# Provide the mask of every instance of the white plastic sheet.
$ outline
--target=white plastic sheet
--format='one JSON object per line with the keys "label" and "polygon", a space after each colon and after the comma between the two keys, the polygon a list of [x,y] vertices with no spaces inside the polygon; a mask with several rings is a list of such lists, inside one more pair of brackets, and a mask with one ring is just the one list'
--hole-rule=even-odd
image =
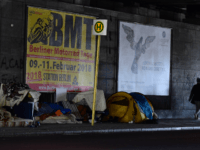
{"label": "white plastic sheet", "polygon": [[[84,99],[85,100],[87,104],[90,108],[92,111],[93,103],[93,96],[94,92],[92,88],[91,90],[84,92],[79,93],[74,97],[72,101],[75,103],[77,103]],[[95,110],[98,111],[104,111],[106,108],[106,102],[103,90],[97,90],[96,97],[96,101]]]}

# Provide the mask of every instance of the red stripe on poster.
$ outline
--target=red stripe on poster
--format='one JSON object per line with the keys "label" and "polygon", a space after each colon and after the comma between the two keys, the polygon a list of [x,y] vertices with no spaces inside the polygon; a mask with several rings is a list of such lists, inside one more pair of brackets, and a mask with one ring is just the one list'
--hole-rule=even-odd
{"label": "red stripe on poster", "polygon": [[87,91],[91,88],[94,88],[90,86],[78,86],[64,85],[48,84],[29,84],[29,87],[34,90],[38,91],[42,91],[55,92],[55,89],[58,88],[62,87],[67,88],[65,89],[69,92],[82,92]]}
{"label": "red stripe on poster", "polygon": [[90,60],[78,59],[69,58],[61,57],[57,57],[47,56],[35,55],[27,54],[27,57],[34,58],[50,59],[59,60],[72,61],[81,62],[94,63],[94,60]]}

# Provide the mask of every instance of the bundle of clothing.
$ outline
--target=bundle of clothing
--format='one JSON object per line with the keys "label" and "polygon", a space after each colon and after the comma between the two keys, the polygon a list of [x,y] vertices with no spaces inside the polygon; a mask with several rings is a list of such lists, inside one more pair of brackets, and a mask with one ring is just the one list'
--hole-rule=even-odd
{"label": "bundle of clothing", "polygon": [[82,123],[81,121],[77,121],[75,115],[73,114],[71,114],[71,110],[68,108],[64,108],[64,106],[55,103],[41,102],[39,103],[38,104],[38,111],[35,111],[34,115],[35,117],[35,121],[40,121],[41,124],[46,123],[56,123],[60,124],[71,123]]}
{"label": "bundle of clothing", "polygon": [[0,85],[0,108],[2,108],[11,113],[12,116],[14,116],[26,119],[33,119],[33,116],[34,108],[37,108],[37,103],[41,94],[41,93],[29,88],[29,87],[27,84],[17,83],[10,82],[12,83],[3,84],[2,82]]}
{"label": "bundle of clothing", "polygon": [[39,101],[39,98],[41,94],[38,92],[29,88],[30,87],[26,84],[16,83],[11,83],[5,84],[1,83],[0,92],[0,107],[7,106],[13,107],[15,105],[19,105],[19,103],[23,101],[30,102],[35,102]]}
{"label": "bundle of clothing", "polygon": [[21,117],[12,116],[12,114],[9,110],[8,112],[5,108],[0,108],[0,127],[14,127],[25,126],[23,127],[31,125],[33,122],[33,120],[29,119],[19,118]]}
{"label": "bundle of clothing", "polygon": [[[1,108],[5,111],[3,112],[8,112],[10,115],[9,119],[6,119],[6,121],[0,120],[0,127],[1,125],[2,123],[9,122],[12,124],[15,122],[16,118],[22,118],[26,120],[31,120],[33,123],[33,120],[38,121],[42,123],[82,123],[81,121],[77,121],[75,115],[71,114],[71,110],[68,108],[60,104],[43,102],[39,102],[40,93],[30,88],[27,84],[15,83],[11,83],[5,84],[1,83],[0,88],[0,110]],[[15,118],[13,121],[14,116]]]}

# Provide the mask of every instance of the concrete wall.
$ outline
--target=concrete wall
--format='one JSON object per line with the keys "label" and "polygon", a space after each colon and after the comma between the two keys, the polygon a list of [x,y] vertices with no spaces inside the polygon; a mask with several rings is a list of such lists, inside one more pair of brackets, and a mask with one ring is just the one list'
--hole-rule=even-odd
{"label": "concrete wall", "polygon": [[[117,91],[117,79],[118,57],[118,21],[136,22],[148,25],[152,25],[170,28],[172,28],[172,44],[171,53],[170,96],[148,96],[160,118],[192,118],[196,108],[188,102],[190,91],[195,82],[196,77],[200,77],[200,26],[188,24],[181,22],[185,15],[178,13],[172,13],[165,11],[161,11],[139,7],[127,8],[120,5],[120,3],[116,3],[114,10],[108,10],[111,5],[106,9],[102,9],[89,6],[91,3],[87,0],[83,1],[79,0],[65,0],[65,2],[59,2],[55,0],[0,0],[1,5],[0,24],[1,30],[0,34],[1,36],[0,40],[1,44],[0,55],[0,81],[5,83],[10,81],[19,82],[24,82],[25,74],[25,54],[26,27],[25,29],[26,21],[26,7],[27,5],[52,9],[55,9],[64,11],[96,16],[102,19],[108,19],[108,36],[102,37],[101,40],[101,46],[99,70],[98,81],[98,89],[103,89],[105,93],[106,98]],[[14,26],[10,27],[12,23]]]}

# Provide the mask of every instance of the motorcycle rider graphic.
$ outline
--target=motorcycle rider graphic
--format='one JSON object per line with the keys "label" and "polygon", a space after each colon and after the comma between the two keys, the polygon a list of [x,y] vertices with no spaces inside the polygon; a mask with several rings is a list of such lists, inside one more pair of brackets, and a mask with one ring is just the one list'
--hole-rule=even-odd
{"label": "motorcycle rider graphic", "polygon": [[53,17],[54,16],[50,15],[46,18],[42,18],[44,19],[38,18],[36,22],[31,29],[31,31],[29,35],[28,40],[30,43],[30,44],[42,42],[44,43],[51,34],[53,30]]}

